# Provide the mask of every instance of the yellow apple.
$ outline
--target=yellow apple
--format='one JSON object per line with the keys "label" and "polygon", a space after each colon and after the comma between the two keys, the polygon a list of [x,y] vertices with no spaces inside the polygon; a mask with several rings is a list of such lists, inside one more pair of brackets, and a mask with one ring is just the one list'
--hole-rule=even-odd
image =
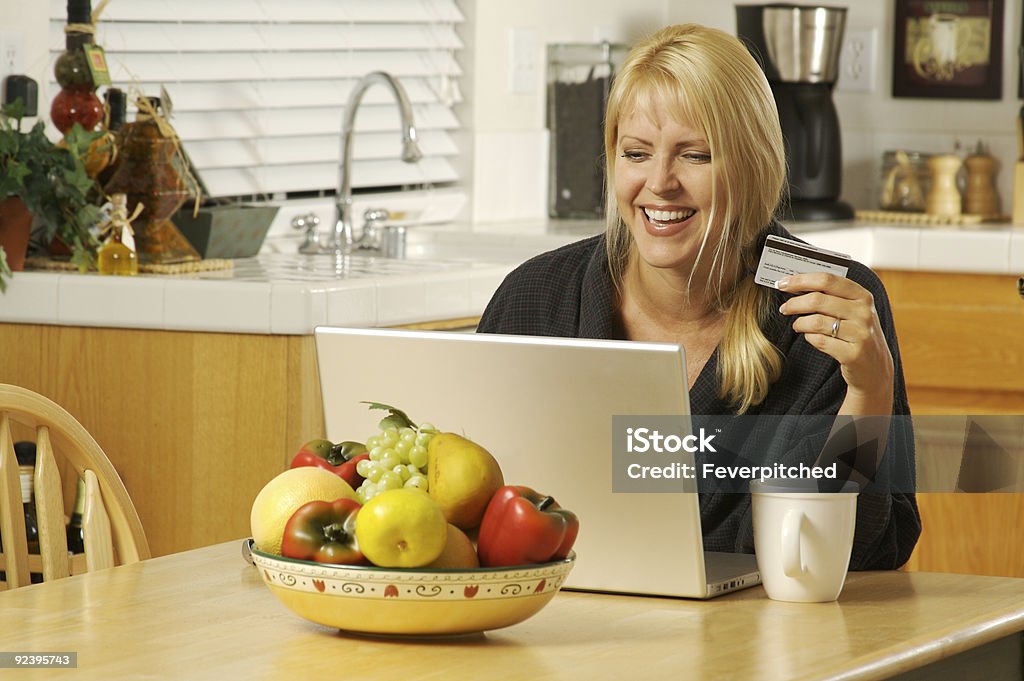
{"label": "yellow apple", "polygon": [[416,568],[426,565],[438,558],[444,549],[447,538],[447,522],[440,508],[425,491],[414,488],[399,488],[377,494],[361,508],[356,523],[356,536],[358,544],[365,557],[375,565],[382,567]]}

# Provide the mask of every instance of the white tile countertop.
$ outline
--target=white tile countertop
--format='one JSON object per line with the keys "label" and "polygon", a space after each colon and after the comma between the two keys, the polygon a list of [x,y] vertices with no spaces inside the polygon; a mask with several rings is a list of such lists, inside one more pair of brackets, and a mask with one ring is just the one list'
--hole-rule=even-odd
{"label": "white tile countertop", "polygon": [[897,270],[1024,275],[1024,227],[995,223],[966,227],[940,227],[909,225],[884,225],[865,223],[837,223],[796,225],[790,230],[801,238],[820,247],[845,253],[876,270],[888,269]]}
{"label": "white tile countertop", "polygon": [[95,274],[16,272],[5,295],[0,296],[0,322],[267,334],[309,334],[316,325],[371,327],[478,315],[513,264],[381,259],[352,255],[337,263],[333,257],[269,254],[235,261],[234,269],[185,275],[140,275],[136,277],[108,277]]}
{"label": "white tile countertop", "polygon": [[[421,226],[411,229],[405,261],[353,255],[338,261],[332,255],[305,256],[283,251],[295,248],[286,242],[271,244],[256,258],[237,260],[232,270],[181,275],[144,275],[128,278],[73,273],[19,272],[10,280],[7,293],[0,296],[0,322],[268,334],[309,334],[316,325],[385,326],[479,315],[503,277],[517,264],[531,256],[601,231],[600,221],[541,221],[476,225]],[[867,223],[798,224],[791,230],[814,245],[848,254],[873,268],[1024,275],[1024,229],[993,224],[978,229],[880,225]]]}

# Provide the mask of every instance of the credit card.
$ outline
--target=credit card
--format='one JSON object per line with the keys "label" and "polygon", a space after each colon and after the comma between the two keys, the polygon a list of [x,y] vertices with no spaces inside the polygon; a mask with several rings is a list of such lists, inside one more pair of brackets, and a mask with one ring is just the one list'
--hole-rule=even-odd
{"label": "credit card", "polygon": [[773,235],[768,235],[755,276],[755,283],[772,288],[776,288],[776,282],[780,279],[796,274],[819,272],[827,272],[845,277],[853,259],[848,255],[816,247],[805,243],[783,238]]}

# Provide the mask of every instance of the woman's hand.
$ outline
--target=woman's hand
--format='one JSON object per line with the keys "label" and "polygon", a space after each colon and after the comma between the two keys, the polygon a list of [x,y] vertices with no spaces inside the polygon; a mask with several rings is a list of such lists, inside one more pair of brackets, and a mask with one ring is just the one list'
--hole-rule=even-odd
{"label": "woman's hand", "polygon": [[780,280],[777,285],[780,291],[795,294],[780,307],[781,314],[796,316],[791,327],[803,335],[808,343],[838,361],[849,390],[839,414],[860,415],[874,415],[891,414],[894,376],[893,360],[879,321],[872,294],[853,280],[827,273],[808,273],[794,275]]}

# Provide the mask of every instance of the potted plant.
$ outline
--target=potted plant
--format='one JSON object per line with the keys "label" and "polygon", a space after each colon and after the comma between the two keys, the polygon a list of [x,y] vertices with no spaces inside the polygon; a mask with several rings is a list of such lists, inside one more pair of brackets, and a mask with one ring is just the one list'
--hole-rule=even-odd
{"label": "potted plant", "polygon": [[[82,271],[94,267],[98,241],[91,229],[100,219],[100,209],[91,201],[90,192],[95,186],[94,180],[87,174],[83,159],[89,147],[102,133],[86,132],[77,124],[59,146],[46,137],[44,122],[39,121],[27,132],[22,130],[24,107],[19,99],[0,110],[0,200],[16,197],[21,199],[38,224],[44,244],[56,238],[68,246],[72,254],[71,260]],[[0,292],[6,288],[5,277],[11,276],[6,254],[0,246]]]}

